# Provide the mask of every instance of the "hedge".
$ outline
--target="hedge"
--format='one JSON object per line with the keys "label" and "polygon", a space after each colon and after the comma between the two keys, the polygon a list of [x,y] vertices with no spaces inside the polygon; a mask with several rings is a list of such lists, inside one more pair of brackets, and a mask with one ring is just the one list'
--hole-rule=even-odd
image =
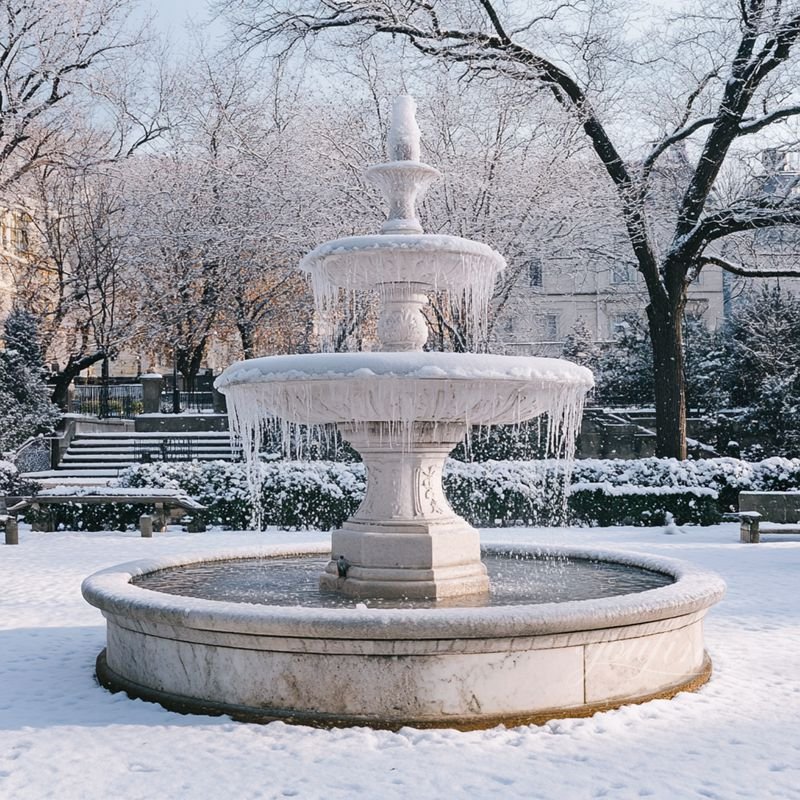
{"label": "hedge", "polygon": [[[574,525],[659,524],[672,520],[679,524],[709,524],[719,520],[724,512],[736,509],[739,490],[782,490],[800,487],[800,459],[774,458],[754,463],[728,458],[688,461],[655,458],[636,460],[580,460],[575,463],[566,502],[563,493],[564,465],[551,461],[502,461],[473,463],[448,460],[444,478],[445,491],[455,511],[477,527],[570,524]],[[355,511],[365,492],[364,464],[320,461],[309,462],[270,460],[261,463],[257,491],[263,524],[288,529],[328,529],[336,527]],[[204,522],[234,529],[253,528],[256,515],[243,464],[226,462],[163,463],[139,464],[121,476],[120,486],[182,489],[207,507]],[[106,529],[136,524],[142,506],[100,508],[79,512],[68,507],[58,520],[64,527]]]}
{"label": "hedge", "polygon": [[38,491],[40,487],[38,483],[26,479],[21,476],[15,464],[9,461],[4,460],[0,460],[0,496],[18,496],[22,495],[33,494]]}
{"label": "hedge", "polygon": [[570,515],[573,524],[607,526],[619,524],[649,526],[669,523],[709,525],[718,522],[721,517],[718,506],[718,494],[714,489],[694,487],[658,487],[614,486],[608,483],[593,484],[584,483],[571,486],[569,500]]}

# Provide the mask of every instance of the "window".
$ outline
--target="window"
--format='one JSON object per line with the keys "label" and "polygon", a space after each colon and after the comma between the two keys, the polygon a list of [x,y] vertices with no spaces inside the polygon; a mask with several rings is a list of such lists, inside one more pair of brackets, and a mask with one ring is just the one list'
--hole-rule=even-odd
{"label": "window", "polygon": [[545,341],[556,341],[558,338],[558,314],[544,314],[541,319],[542,334]]}
{"label": "window", "polygon": [[633,283],[635,280],[635,271],[632,264],[625,262],[620,262],[612,265],[611,280],[612,284],[622,284]]}
{"label": "window", "polygon": [[538,257],[534,257],[529,260],[527,265],[529,284],[532,287],[541,288],[543,285],[543,281],[542,262]]}
{"label": "window", "polygon": [[613,314],[609,320],[609,328],[610,334],[613,339],[616,339],[623,335],[629,328],[630,324],[626,314]]}
{"label": "window", "polygon": [[13,245],[18,253],[26,253],[29,247],[28,230],[27,231],[28,220],[27,216],[14,214],[14,218],[12,231]]}

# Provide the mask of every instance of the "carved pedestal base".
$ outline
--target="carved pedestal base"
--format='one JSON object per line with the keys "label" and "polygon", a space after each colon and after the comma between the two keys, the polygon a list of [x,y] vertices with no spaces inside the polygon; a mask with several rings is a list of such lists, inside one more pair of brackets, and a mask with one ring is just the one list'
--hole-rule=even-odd
{"label": "carved pedestal base", "polygon": [[442,470],[446,457],[464,436],[465,426],[458,424],[413,423],[408,430],[393,430],[384,423],[370,423],[363,426],[342,426],[342,434],[362,456],[367,470],[367,489],[365,498],[356,513],[332,534],[332,559],[320,579],[320,587],[355,597],[434,599],[486,593],[489,587],[486,570],[481,561],[478,532],[453,512],[442,491]]}

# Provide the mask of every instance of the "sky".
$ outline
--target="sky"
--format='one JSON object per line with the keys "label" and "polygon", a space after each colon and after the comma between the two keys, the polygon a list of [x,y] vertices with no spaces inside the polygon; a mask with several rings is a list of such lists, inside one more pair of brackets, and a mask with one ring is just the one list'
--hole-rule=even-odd
{"label": "sky", "polygon": [[[143,3],[144,8],[148,8],[154,16],[154,24],[157,31],[168,35],[171,41],[183,43],[187,41],[185,26],[189,18],[198,23],[205,22],[208,16],[208,3],[204,0],[154,0]],[[217,22],[216,29],[221,29],[221,25]]]}

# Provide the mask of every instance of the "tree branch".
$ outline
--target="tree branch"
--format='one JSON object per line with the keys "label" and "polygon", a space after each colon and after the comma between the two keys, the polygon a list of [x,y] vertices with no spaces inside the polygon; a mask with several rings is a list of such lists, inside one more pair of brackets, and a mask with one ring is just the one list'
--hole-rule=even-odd
{"label": "tree branch", "polygon": [[751,230],[756,230],[787,225],[800,225],[800,198],[790,203],[780,204],[763,204],[741,209],[733,208],[724,209],[706,217],[691,233],[689,247],[698,249],[706,244],[731,234]]}
{"label": "tree branch", "polygon": [[800,115],[800,106],[793,106],[791,107],[781,108],[767,114],[760,118],[742,122],[739,126],[739,135],[746,135],[757,132],[777,121],[794,116]]}
{"label": "tree branch", "polygon": [[713,265],[721,267],[723,270],[742,277],[764,278],[779,277],[800,277],[800,266],[790,269],[768,269],[748,268],[740,264],[735,263],[717,256],[704,255],[699,258],[700,267],[707,265]]}

